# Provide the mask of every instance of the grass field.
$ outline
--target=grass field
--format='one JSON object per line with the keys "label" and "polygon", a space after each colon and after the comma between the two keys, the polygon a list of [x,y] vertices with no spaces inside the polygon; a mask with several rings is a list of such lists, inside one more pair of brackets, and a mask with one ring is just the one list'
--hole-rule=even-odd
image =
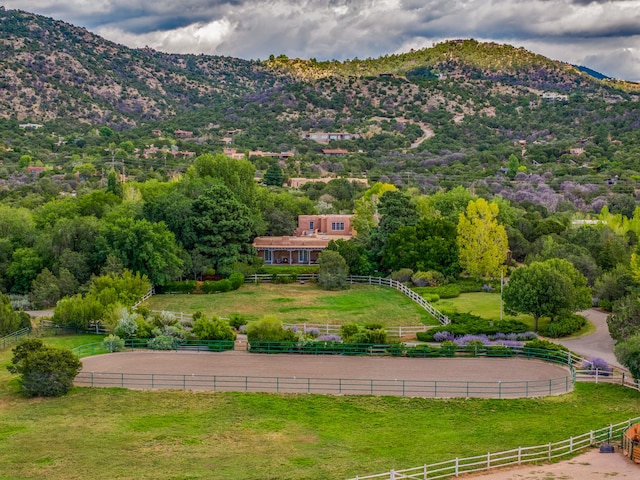
{"label": "grass field", "polygon": [[[640,410],[640,394],[612,385],[578,384],[574,392],[563,396],[524,400],[441,400],[386,397],[167,392],[144,392],[119,389],[76,389],[69,395],[56,399],[24,399],[15,393],[16,386],[4,367],[10,357],[10,350],[0,353],[0,440],[0,478],[5,479],[198,479],[342,479],[360,474],[375,473],[477,454],[560,440],[636,416]],[[76,345],[78,341],[89,342],[95,338],[53,338],[56,345]]]}
{"label": "grass field", "polygon": [[277,315],[283,322],[294,323],[322,323],[339,324],[356,323],[360,324],[373,323],[382,323],[389,326],[402,325],[438,324],[438,323],[419,306],[399,292],[387,287],[359,285],[354,285],[348,290],[335,292],[323,290],[314,284],[294,284],[276,285],[267,283],[258,285],[244,285],[238,291],[208,295],[155,295],[144,303],[149,309],[193,313],[199,310],[208,315],[214,314],[224,318],[233,313],[240,313],[251,319],[257,319],[267,314]]}

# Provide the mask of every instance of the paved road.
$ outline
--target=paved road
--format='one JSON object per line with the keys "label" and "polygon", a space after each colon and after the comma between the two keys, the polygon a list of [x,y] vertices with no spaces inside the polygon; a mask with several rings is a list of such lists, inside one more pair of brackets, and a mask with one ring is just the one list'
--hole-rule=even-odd
{"label": "paved road", "polygon": [[615,359],[614,350],[615,341],[611,338],[606,321],[608,314],[594,309],[590,309],[580,313],[592,322],[596,328],[595,332],[589,335],[578,338],[566,340],[559,340],[558,342],[575,352],[586,357],[595,357],[604,359],[609,364],[621,368],[625,368]]}

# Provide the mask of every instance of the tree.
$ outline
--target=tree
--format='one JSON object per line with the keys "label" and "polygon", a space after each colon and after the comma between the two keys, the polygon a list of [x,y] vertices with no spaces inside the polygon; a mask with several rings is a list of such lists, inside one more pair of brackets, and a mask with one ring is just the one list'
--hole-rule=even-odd
{"label": "tree", "polygon": [[32,281],[36,278],[42,267],[42,260],[36,251],[31,248],[20,248],[13,251],[12,261],[9,265],[6,272],[6,276],[11,285],[10,291],[14,293],[25,294],[29,291]]}
{"label": "tree", "polygon": [[614,352],[616,357],[620,363],[628,368],[634,379],[640,379],[640,335],[635,335],[617,344],[614,348]]}
{"label": "tree", "polygon": [[107,186],[106,191],[112,193],[117,196],[121,198],[123,195],[123,190],[121,181],[114,169],[110,169],[107,179]]}
{"label": "tree", "polygon": [[331,240],[327,246],[327,250],[338,252],[343,258],[347,264],[349,274],[354,275],[371,275],[373,272],[373,268],[368,259],[367,251],[363,245],[352,240],[345,241],[344,239],[339,239],[337,240]]}
{"label": "tree", "polygon": [[11,307],[9,297],[0,293],[0,336],[4,336],[13,333],[27,325],[25,325],[19,313],[12,310]]}
{"label": "tree", "polygon": [[153,284],[162,285],[179,276],[182,271],[183,262],[180,256],[180,249],[176,244],[174,235],[169,231],[164,223],[152,223],[146,220],[137,220],[127,217],[120,217],[103,225],[100,235],[96,243],[97,255],[101,264],[110,255],[114,255],[121,260],[125,268],[147,276]]}
{"label": "tree", "polygon": [[386,192],[390,190],[397,190],[397,187],[391,184],[378,182],[364,192],[363,196],[355,201],[353,225],[359,236],[366,237],[372,228],[377,226],[379,222],[378,213],[378,205],[380,197]]}
{"label": "tree", "polygon": [[190,227],[198,240],[196,250],[211,261],[211,265],[218,271],[237,262],[248,262],[253,255],[253,248],[251,244],[253,223],[249,209],[235,198],[231,190],[223,185],[218,184],[209,188],[193,201],[193,214],[190,219]]}
{"label": "tree", "polygon": [[612,313],[608,316],[607,321],[609,332],[612,338],[616,340],[621,341],[636,335],[640,335],[640,303],[635,295],[631,294],[620,299],[614,303]]}
{"label": "tree", "polygon": [[457,228],[460,266],[470,275],[477,278],[484,277],[494,278],[499,275],[507,258],[508,248],[508,239],[505,228],[496,221],[499,211],[497,204],[493,202],[489,203],[481,198],[475,201],[470,201],[465,212],[460,214]]}
{"label": "tree", "polygon": [[56,304],[56,303],[61,297],[61,292],[58,284],[58,280],[49,269],[44,268],[32,282],[31,291],[29,296],[32,303],[39,309],[48,308]]}
{"label": "tree", "polygon": [[320,287],[326,290],[343,290],[349,288],[348,279],[348,267],[346,262],[342,256],[337,252],[329,250],[323,250],[320,254],[318,258],[319,267],[318,280]]}
{"label": "tree", "polygon": [[281,167],[276,163],[272,163],[267,169],[264,175],[264,181],[266,185],[271,186],[276,186],[281,187],[284,181],[284,174]]}
{"label": "tree", "polygon": [[552,321],[560,315],[572,313],[579,309],[586,308],[590,303],[589,290],[586,286],[586,279],[566,260],[555,259],[550,261],[540,262],[534,262],[529,266],[520,268],[514,271],[504,289],[503,296],[505,307],[508,311],[530,314],[534,317],[536,332],[539,318],[545,316],[550,317]]}
{"label": "tree", "polygon": [[28,396],[60,396],[65,394],[73,388],[73,381],[82,368],[82,362],[69,350],[63,350],[47,346],[39,339],[25,339],[13,349],[13,357],[7,368],[11,373],[21,375],[19,381],[22,391]]}
{"label": "tree", "polygon": [[455,225],[444,218],[432,218],[428,219],[421,219],[416,226],[404,227],[400,228],[390,235],[383,254],[382,263],[385,267],[395,271],[403,268],[408,268],[415,271],[423,271],[436,270],[448,276],[457,276],[460,271],[458,256],[458,250]]}

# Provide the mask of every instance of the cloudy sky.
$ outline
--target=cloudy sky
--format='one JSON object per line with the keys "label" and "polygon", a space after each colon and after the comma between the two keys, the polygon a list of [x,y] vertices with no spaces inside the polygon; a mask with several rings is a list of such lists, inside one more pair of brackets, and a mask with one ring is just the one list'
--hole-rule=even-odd
{"label": "cloudy sky", "polygon": [[225,55],[249,59],[265,59],[271,54],[322,60],[375,57],[425,47],[446,39],[466,38],[512,44],[555,59],[590,67],[609,76],[640,82],[640,0],[0,0],[6,8],[19,9],[48,16],[84,27],[110,40],[132,47],[151,47],[164,52]]}

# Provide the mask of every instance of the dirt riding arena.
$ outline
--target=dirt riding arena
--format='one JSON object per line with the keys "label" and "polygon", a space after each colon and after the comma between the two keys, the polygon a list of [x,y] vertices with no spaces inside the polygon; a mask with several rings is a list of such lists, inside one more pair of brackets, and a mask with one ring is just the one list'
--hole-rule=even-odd
{"label": "dirt riding arena", "polygon": [[108,386],[119,386],[136,389],[171,389],[270,392],[394,395],[421,397],[492,397],[509,398],[530,397],[565,393],[573,388],[569,371],[562,366],[537,360],[490,358],[426,358],[370,357],[250,354],[243,351],[232,351],[219,353],[201,352],[167,352],[133,351],[87,357],[83,359],[83,370],[76,380],[77,385]]}

